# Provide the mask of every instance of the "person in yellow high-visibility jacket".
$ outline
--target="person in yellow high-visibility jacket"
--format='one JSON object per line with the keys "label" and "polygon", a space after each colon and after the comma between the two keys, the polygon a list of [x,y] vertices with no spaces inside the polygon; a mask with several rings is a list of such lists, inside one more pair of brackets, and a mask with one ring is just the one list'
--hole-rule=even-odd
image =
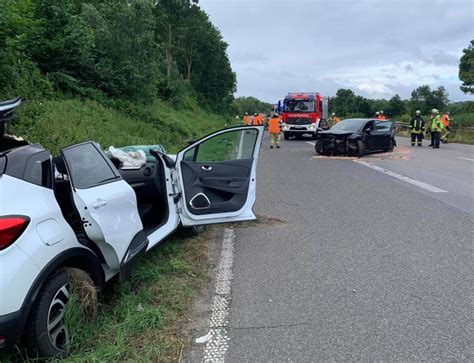
{"label": "person in yellow high-visibility jacket", "polygon": [[432,142],[432,147],[435,149],[439,148],[440,144],[440,135],[444,127],[443,122],[442,124],[441,118],[437,109],[433,109],[432,112],[431,125],[430,130],[431,128]]}
{"label": "person in yellow high-visibility jacket", "polygon": [[275,145],[277,147],[275,148],[280,148],[279,141],[281,129],[280,126],[280,120],[278,114],[275,113],[272,117],[268,122],[268,131],[270,135],[270,149],[273,149]]}

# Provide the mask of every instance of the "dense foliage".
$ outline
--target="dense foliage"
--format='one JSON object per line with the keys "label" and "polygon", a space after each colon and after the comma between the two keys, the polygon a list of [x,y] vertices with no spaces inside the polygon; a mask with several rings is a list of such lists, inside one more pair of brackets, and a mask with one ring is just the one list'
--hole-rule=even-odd
{"label": "dense foliage", "polygon": [[474,102],[470,101],[454,103],[449,103],[449,96],[445,88],[441,86],[436,89],[432,90],[429,85],[422,85],[412,91],[410,99],[403,99],[397,94],[392,97],[388,100],[384,99],[368,99],[355,94],[351,89],[339,89],[334,97],[329,97],[329,102],[330,112],[334,112],[341,117],[373,117],[377,111],[383,110],[385,114],[390,118],[408,121],[416,110],[420,110],[423,115],[428,115],[434,107],[442,112],[451,112],[455,121],[460,125],[474,125]]}
{"label": "dense foliage", "polygon": [[254,97],[239,97],[234,100],[233,105],[233,112],[238,115],[243,115],[247,112],[248,114],[261,113],[267,113],[271,112],[273,107],[272,104],[261,101]]}
{"label": "dense foliage", "polygon": [[460,88],[463,92],[467,93],[474,94],[474,40],[472,40],[467,48],[463,50],[463,55],[460,60],[459,71],[459,79],[463,82]]}
{"label": "dense foliage", "polygon": [[28,99],[47,99],[68,96],[77,96],[102,102],[109,98],[129,100],[146,103],[158,97],[175,103],[186,102],[186,98],[197,98],[201,104],[216,111],[229,111],[236,82],[226,51],[227,47],[218,29],[213,26],[206,13],[199,8],[195,0],[19,0],[0,0],[0,98],[10,98],[19,94]]}

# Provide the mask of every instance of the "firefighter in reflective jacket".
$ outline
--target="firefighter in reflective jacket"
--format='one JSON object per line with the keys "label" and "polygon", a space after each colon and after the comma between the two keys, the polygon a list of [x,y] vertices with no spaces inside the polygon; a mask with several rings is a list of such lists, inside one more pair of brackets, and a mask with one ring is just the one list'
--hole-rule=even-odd
{"label": "firefighter in reflective jacket", "polygon": [[246,112],[243,118],[243,120],[244,124],[248,126],[249,124],[250,126],[250,117],[247,112]]}
{"label": "firefighter in reflective jacket", "polygon": [[275,148],[280,148],[279,141],[281,129],[280,128],[280,120],[278,114],[275,113],[272,117],[268,122],[268,131],[270,135],[270,149],[273,149],[275,145],[277,147]]}
{"label": "firefighter in reflective jacket", "polygon": [[432,147],[435,148],[439,148],[440,144],[440,135],[444,128],[444,126],[442,122],[441,123],[441,118],[437,109],[433,109],[432,112],[431,124],[430,126],[432,138]]}
{"label": "firefighter in reflective jacket", "polygon": [[410,122],[411,138],[411,146],[415,146],[415,142],[417,139],[417,143],[420,148],[422,146],[422,142],[424,129],[424,121],[419,110],[415,111],[415,115]]}
{"label": "firefighter in reflective jacket", "polygon": [[446,143],[448,143],[448,137],[450,133],[451,128],[450,123],[451,120],[449,111],[448,113],[447,111],[446,113],[442,115],[441,120],[442,123],[444,128],[442,134],[440,138],[441,142]]}

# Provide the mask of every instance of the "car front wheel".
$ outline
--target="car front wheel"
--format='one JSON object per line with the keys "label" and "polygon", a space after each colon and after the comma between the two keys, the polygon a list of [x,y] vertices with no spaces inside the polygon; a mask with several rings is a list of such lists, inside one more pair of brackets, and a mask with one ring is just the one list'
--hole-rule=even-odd
{"label": "car front wheel", "polygon": [[285,140],[289,140],[290,136],[290,133],[289,132],[285,132],[283,133],[284,137]]}
{"label": "car front wheel", "polygon": [[[43,286],[32,308],[27,334],[27,343],[30,353],[36,357],[63,358],[67,356],[71,335],[71,325],[74,323],[74,328],[78,328],[84,322],[93,320],[97,317],[98,300],[98,293],[92,280],[86,272],[73,268],[62,268],[51,275]],[[85,304],[79,309],[74,305],[85,300]],[[74,316],[74,322],[69,321],[69,315]],[[68,314],[68,308],[73,308],[76,310]],[[81,296],[72,295],[77,293]]]}
{"label": "car front wheel", "polygon": [[364,155],[365,151],[365,145],[363,141],[361,140],[359,140],[356,142],[357,146],[357,151],[356,155],[360,157],[362,157]]}

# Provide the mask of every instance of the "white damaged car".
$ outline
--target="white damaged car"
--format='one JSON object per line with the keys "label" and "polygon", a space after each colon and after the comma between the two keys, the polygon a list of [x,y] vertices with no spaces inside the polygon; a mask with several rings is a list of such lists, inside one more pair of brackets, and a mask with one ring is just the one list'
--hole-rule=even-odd
{"label": "white damaged car", "polygon": [[0,141],[0,350],[13,346],[25,337],[26,345],[39,357],[61,357],[65,355],[70,333],[64,319],[65,309],[69,299],[71,271],[80,272],[93,283],[98,292],[115,275],[125,278],[138,257],[157,245],[180,226],[188,227],[219,223],[253,220],[255,216],[252,210],[256,194],[256,166],[264,127],[252,126],[225,129],[209,135],[190,145],[172,157],[155,150],[149,152],[156,158],[137,168],[122,168],[119,162],[110,159],[95,142],[89,141],[66,147],[55,157],[42,147],[15,141],[5,136]]}

